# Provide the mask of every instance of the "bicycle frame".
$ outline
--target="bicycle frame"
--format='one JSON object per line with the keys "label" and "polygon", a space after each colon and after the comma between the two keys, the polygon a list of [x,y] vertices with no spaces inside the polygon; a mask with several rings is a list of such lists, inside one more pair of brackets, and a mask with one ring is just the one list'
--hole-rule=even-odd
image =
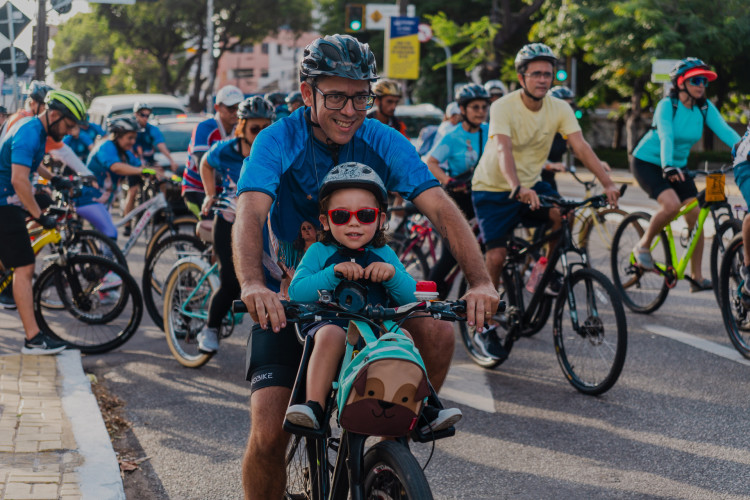
{"label": "bicycle frame", "polygon": [[135,208],[116,224],[117,227],[121,227],[142,212],[144,212],[142,217],[138,221],[135,226],[130,237],[122,249],[123,254],[127,256],[142,232],[144,231],[146,226],[150,221],[159,211],[168,207],[167,199],[162,192],[158,192],[154,197],[139,205]]}

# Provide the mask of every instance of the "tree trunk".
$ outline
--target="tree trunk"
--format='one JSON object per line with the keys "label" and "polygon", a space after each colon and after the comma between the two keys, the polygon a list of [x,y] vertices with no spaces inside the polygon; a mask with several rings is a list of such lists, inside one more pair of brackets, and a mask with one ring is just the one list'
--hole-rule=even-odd
{"label": "tree trunk", "polygon": [[205,110],[205,106],[202,106],[201,91],[204,81],[202,77],[203,47],[198,48],[198,54],[196,60],[196,70],[195,77],[192,82],[193,86],[189,100],[189,107],[192,112],[200,112]]}
{"label": "tree trunk", "polygon": [[625,120],[623,116],[619,116],[616,120],[615,125],[611,147],[613,149],[619,149],[622,138],[622,134],[623,128],[625,124]]}
{"label": "tree trunk", "polygon": [[643,95],[645,84],[645,80],[642,78],[637,78],[633,83],[633,93],[631,97],[631,108],[626,123],[626,139],[628,155],[630,156],[631,152],[635,148],[637,139],[639,138],[639,127],[641,120],[642,111],[641,104],[641,100]]}

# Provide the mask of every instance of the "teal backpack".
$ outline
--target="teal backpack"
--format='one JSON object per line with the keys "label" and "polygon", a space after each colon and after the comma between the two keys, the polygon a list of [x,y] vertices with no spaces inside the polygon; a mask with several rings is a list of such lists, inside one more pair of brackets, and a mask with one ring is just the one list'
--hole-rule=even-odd
{"label": "teal backpack", "polygon": [[[383,322],[386,332],[378,339],[368,324],[361,321],[350,321],[347,331],[347,346],[338,382],[337,405],[339,410],[338,419],[341,427],[347,431],[374,436],[397,437],[408,435],[415,425],[425,402],[431,391],[423,360],[412,340],[402,333],[396,324],[390,321]],[[360,337],[367,344],[358,352],[354,351]]]}

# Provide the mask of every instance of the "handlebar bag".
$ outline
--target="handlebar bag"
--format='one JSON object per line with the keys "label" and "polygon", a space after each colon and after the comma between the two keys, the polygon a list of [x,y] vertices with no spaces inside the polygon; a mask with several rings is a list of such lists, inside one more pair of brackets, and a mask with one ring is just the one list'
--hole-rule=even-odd
{"label": "handlebar bag", "polygon": [[[338,381],[337,403],[339,425],[348,431],[368,435],[391,437],[406,436],[414,427],[430,391],[430,387],[422,357],[412,341],[391,321],[384,321],[386,333],[377,339],[369,324],[359,321],[350,321],[347,331],[347,346],[342,369]],[[365,345],[358,353],[354,349],[361,337]]]}

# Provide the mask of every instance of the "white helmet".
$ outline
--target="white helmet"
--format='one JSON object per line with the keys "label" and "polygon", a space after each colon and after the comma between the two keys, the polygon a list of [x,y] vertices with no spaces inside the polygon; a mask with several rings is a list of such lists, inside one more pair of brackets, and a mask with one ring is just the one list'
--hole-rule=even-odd
{"label": "white helmet", "polygon": [[447,105],[445,113],[446,117],[449,118],[455,115],[461,115],[460,107],[459,106],[457,102],[453,101]]}
{"label": "white helmet", "polygon": [[488,80],[484,85],[485,89],[489,93],[491,97],[497,96],[501,97],[508,94],[508,89],[502,81],[498,80]]}

